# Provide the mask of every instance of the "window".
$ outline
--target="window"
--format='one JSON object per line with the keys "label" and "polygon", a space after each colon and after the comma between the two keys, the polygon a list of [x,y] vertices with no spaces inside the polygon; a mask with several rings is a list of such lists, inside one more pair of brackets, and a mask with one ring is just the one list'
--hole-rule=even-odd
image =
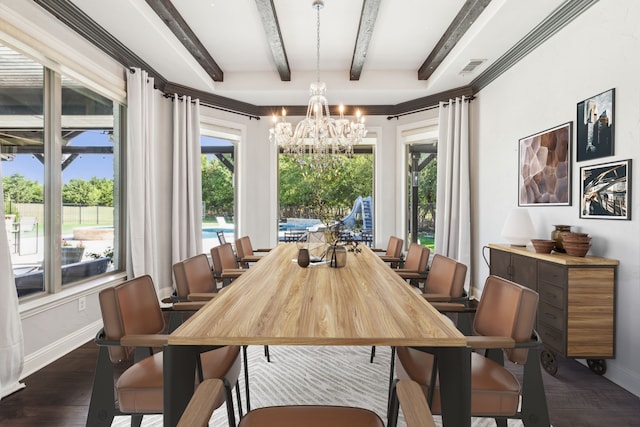
{"label": "window", "polygon": [[295,158],[283,154],[279,154],[279,202],[280,206],[279,241],[295,240],[308,228],[323,223],[327,224],[336,221],[342,221],[344,238],[362,241],[370,246],[373,242],[374,230],[373,214],[374,210],[372,195],[373,191],[373,145],[359,145],[354,155],[350,157],[342,154],[339,167],[322,170],[313,169],[299,164]]}
{"label": "window", "polygon": [[201,129],[202,180],[203,227],[202,231],[203,247],[206,250],[219,244],[218,232],[222,234],[227,242],[233,242],[235,238],[235,202],[234,179],[236,167],[235,162],[235,147],[233,140],[227,139],[208,127]]}
{"label": "window", "polygon": [[0,45],[0,139],[6,226],[9,234],[14,275],[19,297],[45,292],[53,293],[94,276],[121,269],[120,216],[122,209],[120,202],[120,145],[122,106],[83,84],[47,68],[6,46]]}
{"label": "window", "polygon": [[407,207],[407,232],[406,237],[408,242],[415,242],[428,247],[434,252],[437,181],[437,127],[426,127],[403,132],[402,135],[407,148]]}

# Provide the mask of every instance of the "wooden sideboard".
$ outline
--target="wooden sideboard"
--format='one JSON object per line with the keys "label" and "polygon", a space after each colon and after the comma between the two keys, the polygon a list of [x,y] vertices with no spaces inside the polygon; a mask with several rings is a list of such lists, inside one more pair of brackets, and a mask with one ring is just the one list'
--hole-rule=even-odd
{"label": "wooden sideboard", "polygon": [[536,328],[545,347],[540,356],[543,367],[553,376],[557,371],[556,354],[571,358],[585,358],[591,370],[601,375],[606,372],[606,359],[615,357],[615,277],[618,261],[599,257],[573,257],[562,253],[540,254],[529,248],[495,244],[489,244],[490,256],[490,274],[499,276],[531,288],[539,293],[539,304]]}

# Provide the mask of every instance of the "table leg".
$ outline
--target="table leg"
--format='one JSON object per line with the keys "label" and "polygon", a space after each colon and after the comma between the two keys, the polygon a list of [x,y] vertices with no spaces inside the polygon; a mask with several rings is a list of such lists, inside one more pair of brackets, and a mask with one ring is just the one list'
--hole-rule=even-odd
{"label": "table leg", "polygon": [[462,347],[458,348],[437,348],[435,352],[437,356],[439,371],[442,414],[443,427],[459,426],[470,427],[471,423],[471,352],[469,347]]}
{"label": "table leg", "polygon": [[163,351],[163,356],[164,424],[165,427],[172,427],[176,426],[194,392],[196,364],[196,359],[199,353],[199,348],[196,346],[179,345],[181,346],[165,345]]}

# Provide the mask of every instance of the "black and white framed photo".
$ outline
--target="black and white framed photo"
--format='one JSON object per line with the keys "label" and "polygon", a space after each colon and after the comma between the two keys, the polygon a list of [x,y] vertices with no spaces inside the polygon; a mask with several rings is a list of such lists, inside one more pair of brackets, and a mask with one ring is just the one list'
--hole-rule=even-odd
{"label": "black and white framed photo", "polygon": [[577,104],[576,137],[576,158],[577,162],[595,159],[614,155],[614,115],[615,89],[611,89],[587,99]]}
{"label": "black and white framed photo", "polygon": [[518,206],[567,205],[571,205],[571,154],[570,156],[572,123],[569,122],[519,140],[519,179]]}
{"label": "black and white framed photo", "polygon": [[630,220],[631,168],[631,159],[613,162],[580,167],[581,196],[580,217],[587,218]]}

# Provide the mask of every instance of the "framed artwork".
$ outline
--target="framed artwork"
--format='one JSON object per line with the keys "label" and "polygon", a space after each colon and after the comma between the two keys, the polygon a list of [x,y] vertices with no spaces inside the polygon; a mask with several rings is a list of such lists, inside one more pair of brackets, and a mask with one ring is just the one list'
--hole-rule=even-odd
{"label": "framed artwork", "polygon": [[607,163],[580,167],[581,191],[580,218],[587,218],[630,220],[631,168],[631,159]]}
{"label": "framed artwork", "polygon": [[577,104],[576,137],[576,158],[578,162],[586,160],[590,160],[614,155],[614,111],[615,89],[611,89],[600,94],[596,95]]}
{"label": "framed artwork", "polygon": [[519,140],[519,190],[518,194],[520,206],[557,205],[571,205],[571,199],[571,159],[570,152],[572,137],[572,123],[569,122],[524,138]]}

